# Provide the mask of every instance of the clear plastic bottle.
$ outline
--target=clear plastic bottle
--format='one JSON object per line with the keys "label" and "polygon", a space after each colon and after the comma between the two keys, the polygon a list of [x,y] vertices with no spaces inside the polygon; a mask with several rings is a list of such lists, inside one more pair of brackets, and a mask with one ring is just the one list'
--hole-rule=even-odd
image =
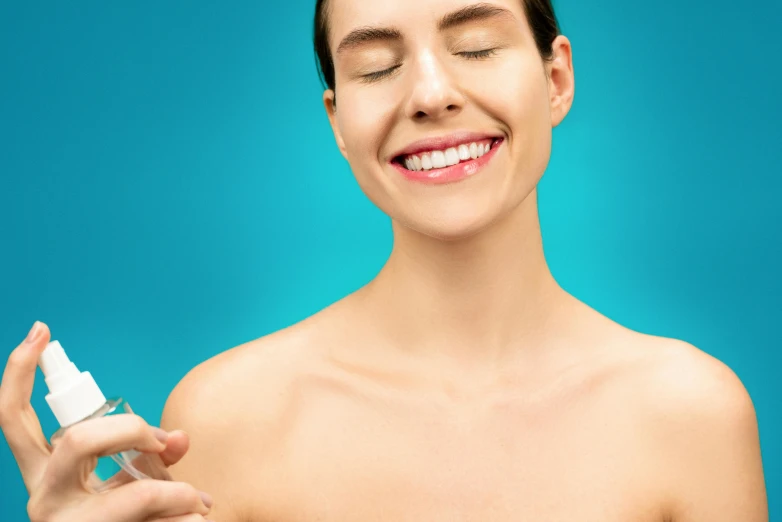
{"label": "clear plastic bottle", "polygon": [[[38,363],[43,373],[50,393],[45,398],[61,427],[51,438],[51,445],[55,447],[58,441],[69,427],[86,420],[109,415],[125,413],[133,413],[128,403],[121,398],[106,399],[89,372],[80,372],[68,357],[59,342],[55,340],[49,343],[40,356]],[[97,492],[106,491],[135,479],[173,480],[158,454],[130,450],[105,457],[99,457],[90,478],[89,485]]]}

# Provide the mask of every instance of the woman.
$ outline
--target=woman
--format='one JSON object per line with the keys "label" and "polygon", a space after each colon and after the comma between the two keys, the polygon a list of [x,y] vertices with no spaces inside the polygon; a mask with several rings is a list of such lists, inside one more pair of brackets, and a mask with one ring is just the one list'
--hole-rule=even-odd
{"label": "woman", "polygon": [[[550,0],[318,0],[314,42],[326,84],[323,101],[338,146],[367,196],[393,219],[394,249],[382,271],[366,286],[298,324],[227,351],[197,366],[174,389],[163,412],[163,434],[131,415],[80,423],[52,452],[29,404],[37,357],[50,337],[42,323],[12,354],[0,390],[1,424],[32,496],[29,506],[32,521],[195,521],[207,517],[221,521],[504,521],[545,520],[765,522],[768,518],[756,422],[752,403],[740,381],[727,366],[683,341],[646,335],[624,328],[569,295],[555,282],[544,259],[535,190],[550,158],[552,131],[568,114],[575,91],[570,41],[559,32]],[[93,456],[132,447],[162,454],[177,482],[137,481],[102,495],[90,493],[84,482]]]}

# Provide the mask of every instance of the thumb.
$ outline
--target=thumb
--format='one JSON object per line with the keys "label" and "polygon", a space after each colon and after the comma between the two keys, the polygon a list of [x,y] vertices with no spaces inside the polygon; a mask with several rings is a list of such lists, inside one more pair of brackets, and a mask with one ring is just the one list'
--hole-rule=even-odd
{"label": "thumb", "polygon": [[184,431],[176,430],[169,433],[169,437],[166,443],[166,447],[160,454],[160,456],[166,466],[171,466],[177,463],[185,455],[189,448],[189,436]]}

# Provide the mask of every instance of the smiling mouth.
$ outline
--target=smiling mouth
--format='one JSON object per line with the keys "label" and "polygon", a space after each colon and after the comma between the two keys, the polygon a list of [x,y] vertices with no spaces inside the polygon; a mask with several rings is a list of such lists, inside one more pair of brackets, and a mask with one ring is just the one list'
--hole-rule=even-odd
{"label": "smiling mouth", "polygon": [[502,141],[502,138],[489,138],[463,144],[443,150],[435,150],[409,155],[396,156],[392,162],[409,171],[415,172],[426,171],[435,171],[462,163],[468,163],[476,160],[485,155]]}

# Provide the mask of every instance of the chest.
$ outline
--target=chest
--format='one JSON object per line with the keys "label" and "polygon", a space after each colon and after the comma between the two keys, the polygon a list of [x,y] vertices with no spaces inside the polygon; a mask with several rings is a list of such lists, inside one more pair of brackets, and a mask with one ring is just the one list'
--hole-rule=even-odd
{"label": "chest", "polygon": [[559,521],[661,521],[658,466],[645,443],[642,428],[633,415],[599,402],[576,396],[534,405],[507,398],[453,407],[423,402],[352,400],[324,395],[311,403],[312,407],[295,421],[271,466],[277,473],[274,507],[258,520],[363,522],[370,521],[486,522]]}

